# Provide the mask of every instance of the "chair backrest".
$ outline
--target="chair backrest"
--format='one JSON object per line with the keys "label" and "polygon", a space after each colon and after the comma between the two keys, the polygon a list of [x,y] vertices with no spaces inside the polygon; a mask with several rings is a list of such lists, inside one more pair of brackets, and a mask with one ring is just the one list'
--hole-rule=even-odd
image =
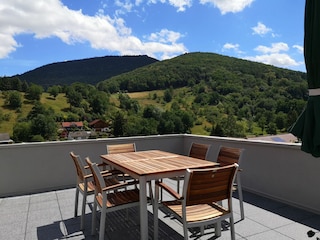
{"label": "chair backrest", "polygon": [[78,180],[83,181],[84,181],[84,177],[86,174],[86,173],[85,169],[84,164],[80,156],[75,154],[74,152],[70,152],[70,155],[73,160],[76,170],[78,178]]}
{"label": "chair backrest", "polygon": [[216,168],[194,169],[187,169],[186,171],[183,196],[184,194],[184,200],[186,205],[205,204],[210,204],[214,202],[218,202],[226,199],[231,200],[233,183],[234,183],[235,175],[238,169],[238,164],[234,164],[228,166]]}
{"label": "chair backrest", "polygon": [[136,148],[135,143],[128,143],[124,144],[120,144],[106,145],[107,154],[123,153],[128,152],[135,152],[136,150]]}
{"label": "chair backrest", "polygon": [[99,168],[96,163],[93,163],[88,156],[87,158],[86,156],[85,160],[89,167],[92,173],[95,187],[96,192],[97,190],[97,195],[98,193],[102,194],[103,193],[102,189],[106,187],[105,182],[106,181],[104,181]]}
{"label": "chair backrest", "polygon": [[190,148],[189,155],[191,157],[192,157],[205,160],[207,156],[207,155],[210,145],[205,144],[193,143],[192,144]]}
{"label": "chair backrest", "polygon": [[225,166],[236,163],[239,165],[240,165],[244,149],[239,148],[235,148],[223,146],[220,146],[220,148],[218,154],[217,161],[220,165],[221,166]]}

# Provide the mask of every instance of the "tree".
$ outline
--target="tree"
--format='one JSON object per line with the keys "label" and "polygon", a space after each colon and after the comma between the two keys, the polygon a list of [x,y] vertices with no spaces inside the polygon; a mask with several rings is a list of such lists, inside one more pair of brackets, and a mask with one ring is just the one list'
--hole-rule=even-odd
{"label": "tree", "polygon": [[27,93],[26,95],[27,99],[32,100],[38,100],[39,102],[42,92],[43,94],[43,88],[40,86],[35,84],[31,84],[31,86],[27,89]]}
{"label": "tree", "polygon": [[244,127],[236,122],[236,118],[234,115],[230,114],[229,115],[221,120],[221,126],[226,137],[243,137],[245,136],[244,131]]}
{"label": "tree", "polygon": [[158,134],[157,128],[158,126],[158,121],[157,121],[154,119],[143,119],[142,118],[141,123],[142,128],[140,133],[142,134],[140,135],[153,135]]}
{"label": "tree", "polygon": [[258,120],[258,125],[261,129],[263,134],[266,124],[267,120],[266,119],[264,116],[261,116]]}
{"label": "tree", "polygon": [[104,114],[107,109],[107,108],[109,101],[108,95],[106,93],[98,91],[97,91],[89,98],[89,102],[91,109],[92,107],[92,112],[98,114]]}
{"label": "tree", "polygon": [[13,140],[16,142],[26,142],[30,141],[32,135],[31,130],[31,126],[30,122],[20,122],[16,124],[15,125],[13,129]]}
{"label": "tree", "polygon": [[38,101],[37,100],[34,104],[33,108],[32,108],[27,117],[28,120],[31,120],[37,116],[37,115],[42,114],[46,115],[53,114],[53,112],[49,112],[45,107],[43,104]]}
{"label": "tree", "polygon": [[289,127],[293,125],[296,121],[298,117],[298,115],[296,111],[294,110],[290,110],[288,114],[287,115],[287,122],[286,120],[287,124],[287,127]]}
{"label": "tree", "polygon": [[90,93],[93,91],[96,91],[96,89],[93,85],[79,82],[75,82],[77,83],[74,83],[68,88],[73,90],[81,95],[83,99],[88,99],[90,97]]}
{"label": "tree", "polygon": [[47,91],[51,97],[52,95],[54,99],[56,98],[60,91],[60,88],[59,87],[55,85],[56,86],[49,87]]}
{"label": "tree", "polygon": [[158,120],[160,119],[161,113],[159,109],[153,105],[148,105],[144,108],[143,113],[143,117],[146,118],[152,118]]}
{"label": "tree", "polygon": [[54,140],[56,136],[57,132],[57,125],[55,121],[52,116],[50,116],[42,114],[38,114],[36,117],[31,120],[31,129],[32,135],[41,135],[44,139],[49,140]]}
{"label": "tree", "polygon": [[119,97],[120,104],[120,108],[124,109],[128,111],[134,111],[132,112],[137,113],[140,107],[138,101],[129,97],[129,95],[125,94],[120,94]]}
{"label": "tree", "polygon": [[159,134],[165,134],[178,133],[182,133],[183,131],[183,124],[180,118],[174,114],[175,113],[171,111],[167,111],[163,113],[162,114],[159,122],[158,129]]}
{"label": "tree", "polygon": [[170,89],[166,89],[164,92],[164,94],[163,98],[165,102],[171,102],[173,95],[171,90]]}
{"label": "tree", "polygon": [[191,128],[192,128],[194,124],[194,119],[190,112],[184,111],[180,111],[179,116],[181,116],[181,119],[184,127],[183,132],[185,133],[189,133],[191,132]]}
{"label": "tree", "polygon": [[218,123],[217,122],[216,127],[212,126],[212,129],[210,135],[212,136],[216,136],[223,137],[224,135],[223,129],[222,128],[220,124]]}
{"label": "tree", "polygon": [[174,133],[175,124],[174,123],[172,120],[166,120],[161,118],[159,122],[158,129],[158,133],[161,134],[167,134]]}
{"label": "tree", "polygon": [[276,115],[275,119],[275,123],[277,128],[280,130],[284,129],[286,125],[286,114],[282,113],[284,112],[280,112]]}
{"label": "tree", "polygon": [[115,137],[119,137],[124,135],[124,129],[126,122],[123,113],[122,113],[118,111],[115,115],[113,121],[113,134]]}
{"label": "tree", "polygon": [[22,105],[22,101],[21,94],[19,92],[15,91],[10,91],[8,95],[7,96],[6,100],[6,104],[10,107],[14,109],[20,108]]}
{"label": "tree", "polygon": [[72,88],[69,88],[66,94],[67,100],[70,105],[70,109],[73,105],[73,107],[79,107],[81,104],[82,98],[83,100],[81,93],[80,93],[76,91]]}
{"label": "tree", "polygon": [[53,109],[51,108],[45,108],[45,106],[39,102],[37,101],[29,113],[27,117],[27,119],[30,123],[30,128],[31,134],[32,136],[36,135],[40,135],[46,140],[52,140],[56,138],[57,130],[57,125],[55,119],[55,113]]}
{"label": "tree", "polygon": [[277,134],[277,128],[275,123],[271,122],[267,125],[266,131],[267,133],[273,135]]}
{"label": "tree", "polygon": [[22,84],[19,78],[17,77],[5,77],[1,78],[0,76],[0,90],[4,91],[13,90],[21,91],[22,89]]}

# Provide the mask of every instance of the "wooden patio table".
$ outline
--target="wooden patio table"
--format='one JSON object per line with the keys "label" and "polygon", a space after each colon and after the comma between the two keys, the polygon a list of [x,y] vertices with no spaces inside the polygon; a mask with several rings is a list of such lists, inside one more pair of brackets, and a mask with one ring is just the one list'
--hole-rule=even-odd
{"label": "wooden patio table", "polygon": [[[141,240],[145,240],[148,239],[148,221],[147,198],[146,184],[148,181],[184,175],[186,169],[191,168],[196,168],[215,167],[219,164],[205,160],[202,160],[186,156],[163,151],[157,150],[149,150],[147,151],[141,151],[126,153],[110,154],[100,155],[104,162],[121,171],[128,174],[132,177],[139,180],[140,198],[140,228]],[[158,226],[157,219],[155,219],[154,234],[156,240],[158,236]]]}

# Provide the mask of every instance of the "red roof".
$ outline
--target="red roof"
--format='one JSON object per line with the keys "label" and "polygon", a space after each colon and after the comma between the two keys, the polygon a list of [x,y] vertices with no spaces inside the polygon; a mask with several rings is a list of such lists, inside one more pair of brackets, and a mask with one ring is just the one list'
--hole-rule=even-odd
{"label": "red roof", "polygon": [[83,127],[83,122],[62,122],[62,127],[66,128],[75,127]]}

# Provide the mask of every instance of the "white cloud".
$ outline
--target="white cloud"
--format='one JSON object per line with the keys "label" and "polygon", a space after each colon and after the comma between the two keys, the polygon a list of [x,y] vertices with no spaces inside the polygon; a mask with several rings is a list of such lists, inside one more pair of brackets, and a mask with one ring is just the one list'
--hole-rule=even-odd
{"label": "white cloud", "polygon": [[246,7],[249,7],[254,0],[200,0],[200,3],[203,4],[208,4],[206,3],[212,4],[220,10],[221,14],[225,14],[229,12],[230,12],[234,13],[243,11]]}
{"label": "white cloud", "polygon": [[256,34],[262,36],[268,33],[268,32],[272,32],[272,29],[267,27],[263,23],[259,22],[256,24],[258,25],[252,28],[253,32],[253,34]]}
{"label": "white cloud", "polygon": [[164,56],[178,55],[187,51],[184,45],[177,42],[181,36],[177,33],[167,30],[167,35],[164,34],[163,38],[151,41],[142,41],[137,37],[132,35],[131,29],[127,27],[125,21],[121,18],[113,18],[103,14],[103,10],[95,16],[90,16],[83,14],[81,10],[79,11],[70,10],[58,0],[48,0],[26,1],[15,0],[5,1],[0,0],[0,58],[6,58],[19,47],[19,43],[15,40],[15,36],[22,34],[33,34],[35,38],[41,39],[53,37],[57,37],[67,44],[71,44],[89,42],[92,48],[106,50],[116,52],[120,54],[146,54],[150,56],[155,56],[160,53]]}
{"label": "white cloud", "polygon": [[286,43],[280,42],[278,43],[273,43],[272,42],[271,47],[263,46],[261,45],[255,48],[256,51],[263,53],[278,53],[282,51],[288,51],[289,49],[288,45]]}
{"label": "white cloud", "polygon": [[[151,42],[145,46],[148,48],[154,49],[155,52],[157,48],[165,48],[166,51],[160,52],[159,50],[158,53],[161,57],[159,58],[163,59],[166,59],[174,57],[178,55],[177,51],[173,50],[177,48],[184,53],[188,50],[181,44],[177,43],[177,41],[184,36],[177,32],[171,31],[167,29],[163,29],[159,32],[152,33],[148,36],[144,38],[147,38]],[[163,45],[166,44],[166,46]]]}
{"label": "white cloud", "polygon": [[0,59],[2,58],[6,58],[11,52],[15,51],[18,46],[19,48],[19,45],[15,40],[13,37],[13,36],[5,34],[0,32],[0,43],[1,41],[0,48]]}
{"label": "white cloud", "polygon": [[239,44],[225,43],[222,49],[222,53],[223,52],[231,50],[237,53],[238,54],[242,54],[243,52],[239,50],[239,46],[240,46]]}
{"label": "white cloud", "polygon": [[117,7],[120,7],[120,9],[116,11],[117,16],[118,15],[123,14],[129,12],[131,12],[133,7],[134,7],[134,4],[133,4],[128,0],[125,1],[115,0],[114,3]]}
{"label": "white cloud", "polygon": [[302,64],[302,63],[296,61],[287,54],[283,53],[271,53],[273,54],[258,55],[260,56],[250,57],[245,58],[252,61],[261,62],[267,64],[276,66],[281,67],[287,67],[298,66]]}
{"label": "white cloud", "polygon": [[147,3],[150,4],[155,4],[159,2],[163,4],[167,2],[168,2],[168,4],[178,9],[178,10],[176,11],[181,12],[185,11],[187,7],[191,7],[192,5],[192,0],[160,0],[148,0]]}
{"label": "white cloud", "polygon": [[185,11],[186,9],[186,7],[191,7],[192,3],[192,0],[169,0],[169,3],[173,6],[179,9],[177,10],[178,12],[181,11]]}
{"label": "white cloud", "polygon": [[180,33],[168,30],[169,29],[163,29],[159,32],[153,33],[147,38],[152,41],[157,41],[163,43],[176,43],[176,41],[180,39],[183,36]]}
{"label": "white cloud", "polygon": [[303,46],[297,45],[293,45],[293,49],[294,48],[298,50],[298,52],[302,54],[304,50]]}
{"label": "white cloud", "polygon": [[226,43],[225,45],[224,43],[223,49],[238,49],[239,45],[240,44],[236,44]]}
{"label": "white cloud", "polygon": [[303,62],[298,62],[294,59],[287,53],[290,49],[288,45],[286,43],[280,42],[279,43],[275,43],[271,44],[271,47],[263,46],[261,45],[255,48],[255,50],[262,54],[255,56],[251,56],[245,57],[245,59],[253,61],[259,62],[280,67],[289,67],[300,66],[304,64]]}

